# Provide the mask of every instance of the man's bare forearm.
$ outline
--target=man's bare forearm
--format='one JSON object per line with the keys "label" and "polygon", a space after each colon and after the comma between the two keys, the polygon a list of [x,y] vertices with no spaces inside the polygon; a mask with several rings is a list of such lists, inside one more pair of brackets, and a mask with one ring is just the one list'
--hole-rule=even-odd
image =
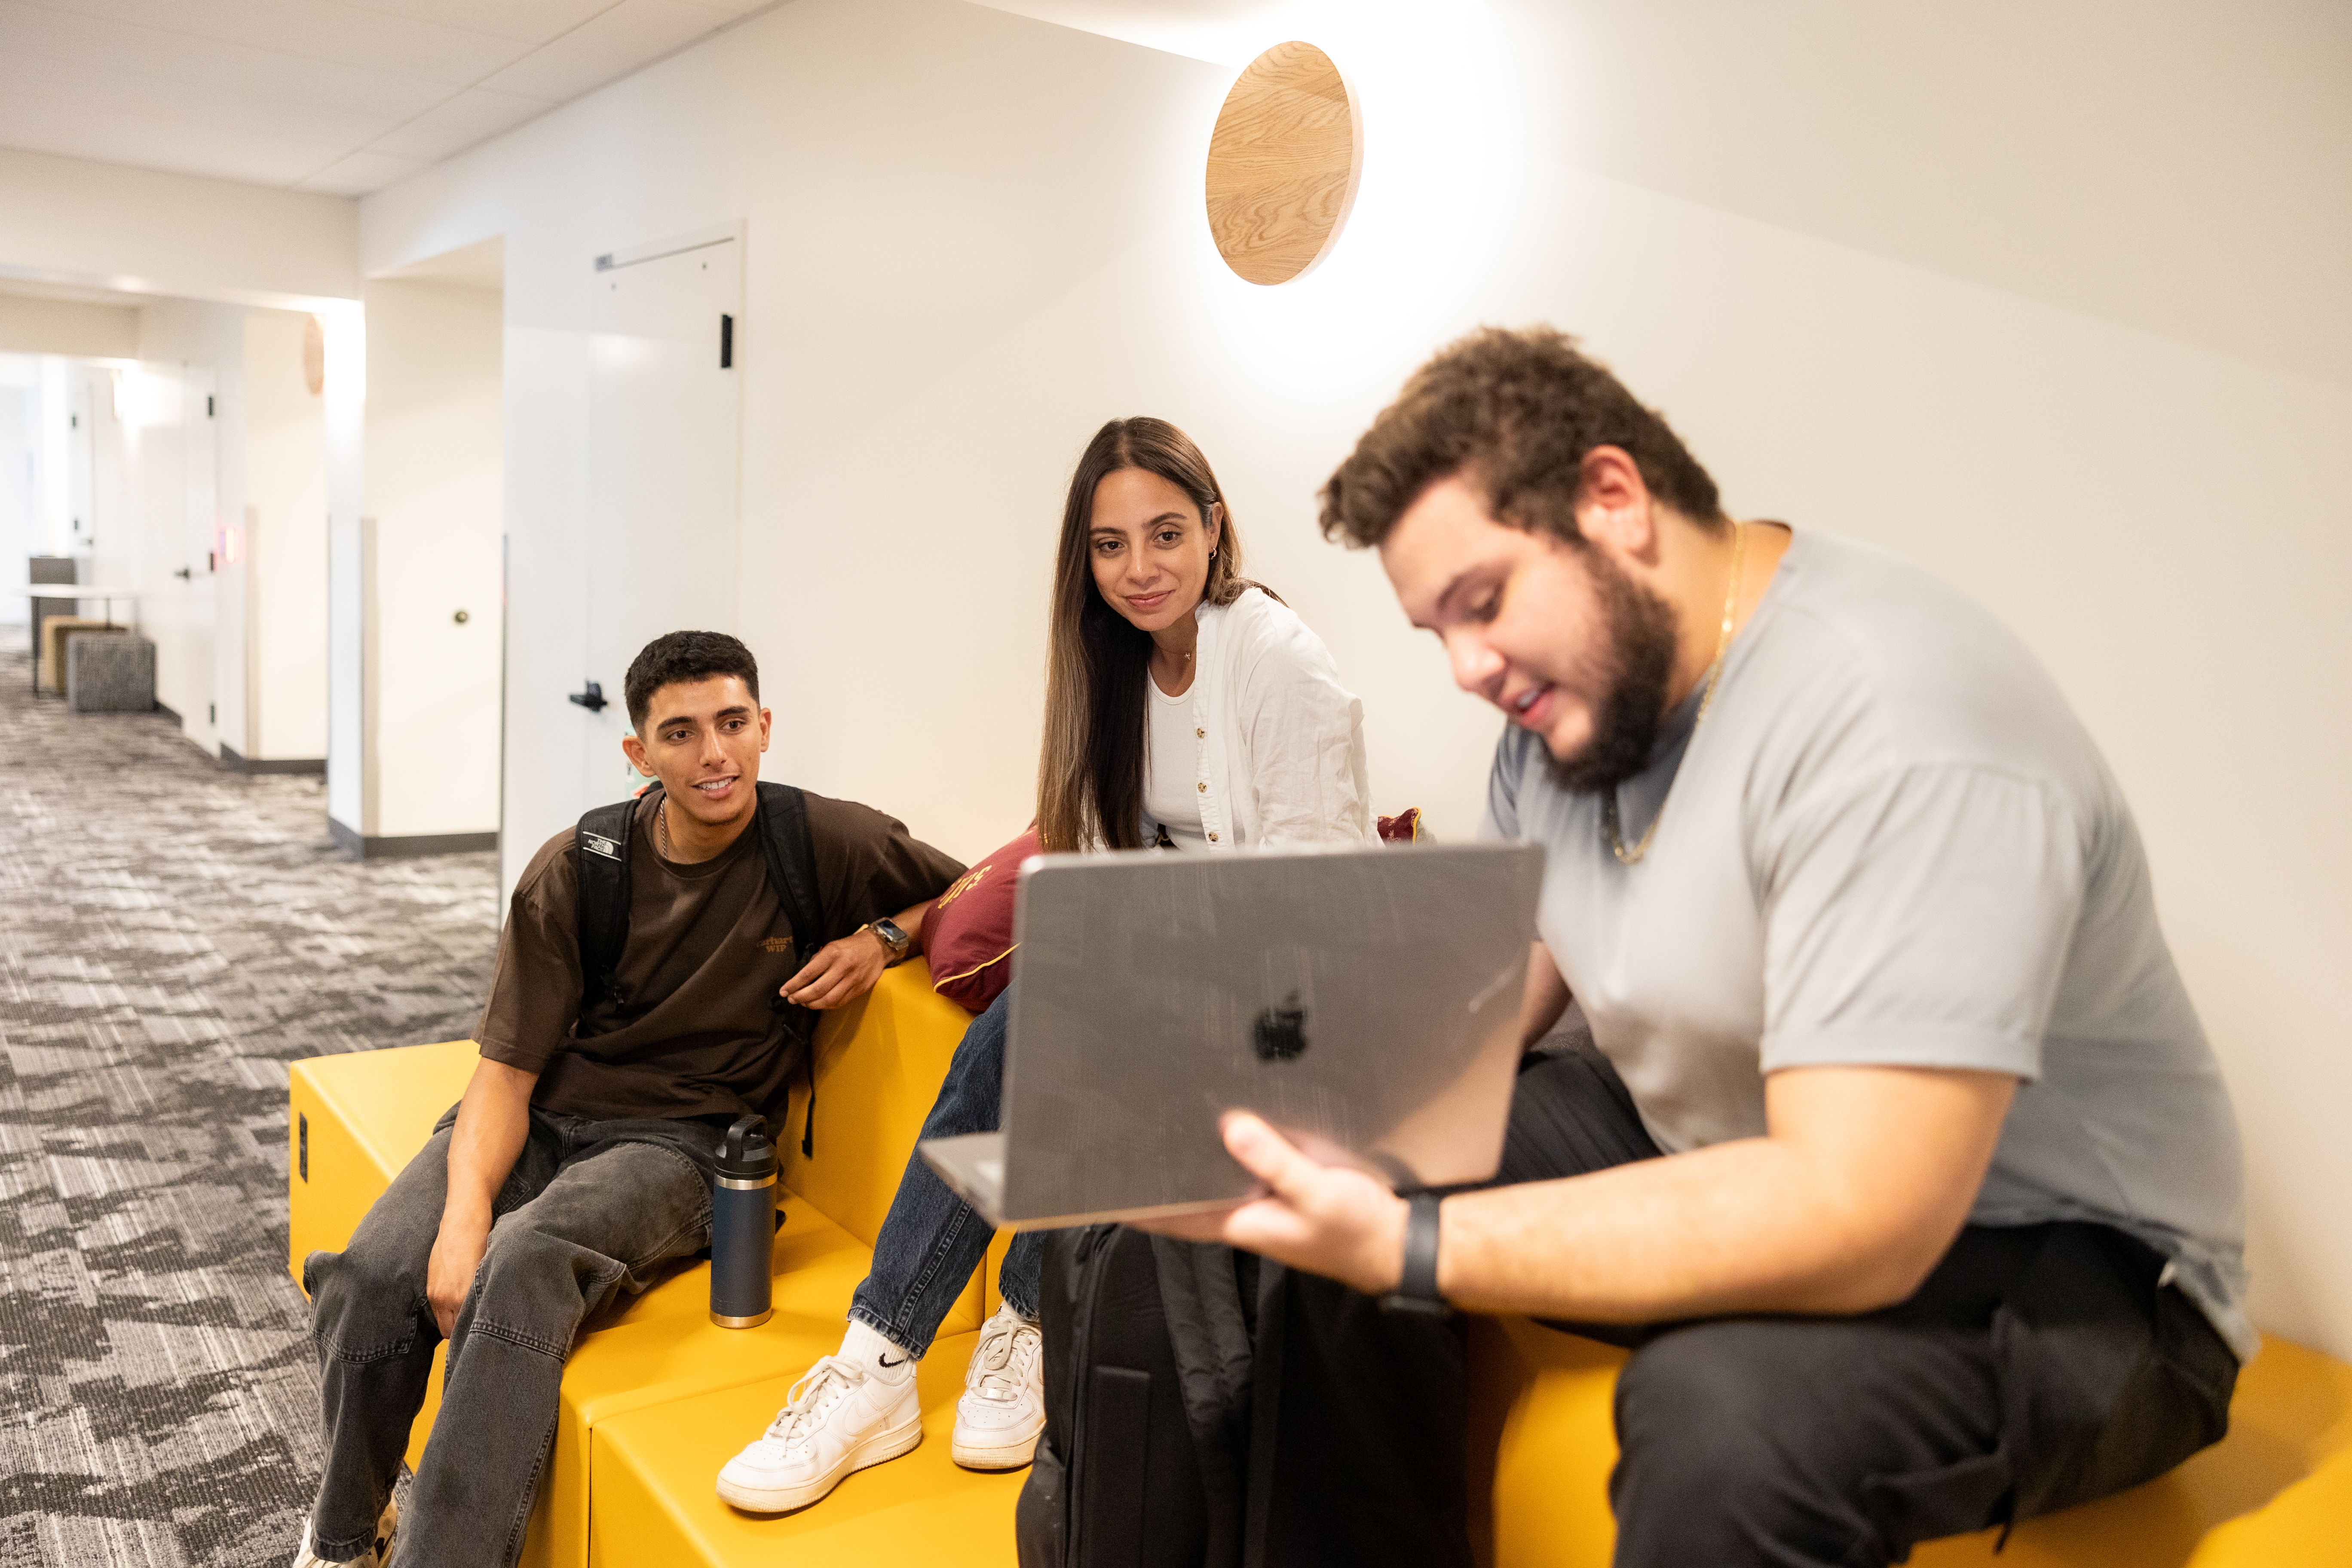
{"label": "man's bare forearm", "polygon": [[1768,1086],[1776,1133],[1568,1179],[1457,1195],[1444,1206],[1439,1288],[1454,1303],[1475,1310],[1526,1312],[1593,1321],[1639,1322],[1740,1312],[1856,1313],[1907,1297],[1954,1238],[1971,1207],[2015,1084],[2004,1076],[1974,1073],[1836,1069],[1776,1075]]}
{"label": "man's bare forearm", "polygon": [[479,1062],[462,1099],[448,1150],[444,1226],[454,1221],[487,1231],[496,1194],[509,1174],[527,1138],[529,1108],[537,1076],[485,1058]]}

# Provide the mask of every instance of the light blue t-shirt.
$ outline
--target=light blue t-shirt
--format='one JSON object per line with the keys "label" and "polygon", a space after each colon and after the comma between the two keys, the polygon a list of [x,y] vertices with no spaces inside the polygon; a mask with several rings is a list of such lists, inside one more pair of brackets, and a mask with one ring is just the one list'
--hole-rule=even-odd
{"label": "light blue t-shirt", "polygon": [[1571,794],[1554,782],[1538,736],[1507,729],[1495,757],[1485,836],[1538,840],[1549,847],[1538,931],[1660,1147],[1670,1153],[1766,1132],[1764,1075],[1806,1065],[1891,1065],[2011,1072],[2021,1082],[1970,1220],[1993,1226],[2084,1218],[2121,1228],[2154,1247],[2242,1360],[2259,1342],[2244,1314],[2242,1176],[2238,1131],[2218,1067],[2159,931],[2144,851],[2127,806],[2089,737],[2037,661],[1991,616],[1897,557],[1858,543],[1798,531],[1759,608],[1730,647],[1712,710],[1694,738],[1697,692],[1672,718],[1646,770],[1619,788],[1622,837],[1636,843],[1664,805],[1664,817],[1644,859],[1622,866],[1606,842],[1601,795]]}

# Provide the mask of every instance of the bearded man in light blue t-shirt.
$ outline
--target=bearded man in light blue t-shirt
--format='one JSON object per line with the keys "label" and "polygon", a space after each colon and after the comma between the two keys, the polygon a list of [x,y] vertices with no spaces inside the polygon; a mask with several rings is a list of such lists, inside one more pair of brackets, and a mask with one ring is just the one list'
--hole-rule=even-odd
{"label": "bearded man in light blue t-shirt", "polygon": [[[2142,845],[2116,782],[2052,680],[1993,617],[1896,556],[1806,530],[1727,518],[1711,480],[1663,421],[1559,332],[1486,331],[1453,346],[1414,376],[1328,485],[1325,531],[1378,551],[1403,609],[1443,642],[1457,684],[1507,713],[1488,791],[1487,834],[1543,843],[1549,856],[1523,1029],[1533,1043],[1576,998],[1597,1046],[1535,1061],[1520,1076],[1500,1184],[1486,1191],[1407,1201],[1358,1173],[1317,1165],[1254,1118],[1234,1118],[1227,1143],[1275,1194],[1228,1215],[1219,1238],[1404,1305],[1526,1313],[1580,1323],[1637,1347],[1618,1389],[1620,1462],[1612,1482],[1620,1564],[1875,1564],[1904,1560],[1915,1542],[2036,1514],[2143,1481],[2221,1436],[2238,1366],[2258,1342],[2244,1317],[2241,1156],[2225,1087],[2158,928]],[[1459,1434],[1370,1424],[1296,1435],[1327,1468],[1393,1464],[1397,1448],[1459,1440]],[[1294,1355],[1286,1376],[1378,1380],[1394,1370]]]}

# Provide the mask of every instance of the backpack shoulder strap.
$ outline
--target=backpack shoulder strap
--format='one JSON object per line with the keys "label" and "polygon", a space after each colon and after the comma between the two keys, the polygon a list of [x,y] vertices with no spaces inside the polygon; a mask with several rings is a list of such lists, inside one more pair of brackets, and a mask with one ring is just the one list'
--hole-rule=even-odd
{"label": "backpack shoulder strap", "polygon": [[[623,1003],[617,982],[617,970],[629,932],[631,889],[629,839],[633,817],[641,802],[633,798],[590,809],[579,818],[577,836],[578,933],[583,979],[582,1011],[604,999]],[[658,799],[658,786],[649,793]]]}
{"label": "backpack shoulder strap", "polygon": [[[816,893],[814,847],[803,792],[795,786],[762,782],[757,785],[758,823],[770,885],[774,888],[793,934],[795,961],[804,965],[824,944],[824,927]],[[815,1097],[814,1017],[804,1009],[793,1008],[779,996],[773,1000],[778,1010],[800,1014],[794,1024],[808,1041],[806,1063],[810,1090],[802,1142],[803,1158],[813,1158]]]}
{"label": "backpack shoulder strap", "polygon": [[803,792],[795,786],[763,782],[758,784],[759,827],[771,885],[774,887],[792,931],[797,957],[804,963],[825,943],[824,930],[816,894],[813,841]]}

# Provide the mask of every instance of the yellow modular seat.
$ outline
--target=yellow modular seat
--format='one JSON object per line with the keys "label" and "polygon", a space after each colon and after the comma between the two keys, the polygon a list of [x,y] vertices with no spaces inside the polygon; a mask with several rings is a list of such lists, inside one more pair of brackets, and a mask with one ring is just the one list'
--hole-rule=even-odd
{"label": "yellow modular seat", "polygon": [[952,1462],[949,1447],[955,1404],[977,1334],[941,1337],[917,1369],[925,1436],[911,1453],[847,1477],[823,1501],[790,1514],[765,1516],[741,1513],[717,1499],[716,1471],[762,1427],[784,1401],[791,1376],[725,1389],[599,1421],[593,1431],[596,1500],[590,1526],[590,1563],[598,1568],[661,1563],[666,1568],[716,1568],[773,1563],[954,1563],[960,1568],[1014,1568],[1013,1511],[1026,1471],[986,1473],[962,1469]]}
{"label": "yellow modular seat", "polygon": [[[1926,1544],[1909,1559],[1918,1568],[2340,1568],[2352,1563],[2352,1366],[2289,1342],[2270,1338],[2239,1379],[2229,1436],[2166,1475],[2128,1492],[2018,1525],[1998,1556],[1996,1530]],[[1492,1563],[1502,1568],[1606,1568],[1614,1539],[1605,1485],[1616,1456],[1611,1405],[1622,1352],[1521,1320],[1480,1320],[1473,1325],[1473,1451],[1492,1453]]]}
{"label": "yellow modular seat", "polygon": [[[813,1159],[800,1152],[807,1089],[796,1091],[787,1126],[773,1130],[784,1152],[785,1223],[775,1242],[775,1316],[755,1330],[726,1331],[708,1322],[708,1262],[695,1263],[601,1314],[582,1331],[565,1369],[555,1446],[524,1551],[524,1563],[581,1568],[588,1562],[595,1426],[614,1415],[739,1385],[793,1378],[838,1345],[850,1295],[866,1272],[882,1218],[969,1016],[932,992],[919,959],[886,973],[868,998],[824,1016],[814,1058],[818,1101]],[[289,1267],[297,1280],[310,1251],[341,1249],[378,1195],[429,1138],[434,1122],[459,1096],[479,1054],[469,1040],[310,1059],[291,1068]],[[983,1317],[977,1281],[949,1312],[941,1335],[971,1334]],[[410,1463],[420,1459],[440,1397],[437,1357],[435,1376],[411,1437]],[[737,1447],[756,1434],[763,1416],[732,1436]]]}
{"label": "yellow modular seat", "polygon": [[[952,1466],[946,1438],[983,1302],[968,1289],[920,1370],[926,1441],[910,1455],[851,1478],[819,1506],[774,1520],[737,1514],[716,1500],[716,1469],[773,1415],[793,1379],[838,1342],[843,1314],[967,1016],[931,992],[921,964],[891,970],[864,1004],[828,1016],[818,1036],[815,1158],[800,1153],[804,1088],[782,1130],[788,1220],[776,1242],[776,1315],[756,1331],[719,1331],[707,1322],[707,1264],[693,1265],[600,1318],[581,1335],[566,1370],[556,1446],[523,1559],[530,1564],[761,1563],[780,1560],[901,1562],[952,1550],[959,1562],[1013,1563],[1012,1512],[1024,1472],[981,1475]],[[2352,1559],[2352,1366],[2274,1339],[2240,1379],[2229,1438],[2160,1479],[2122,1496],[2020,1525],[1998,1559],[1993,1531],[1922,1546],[1911,1561],[1932,1568],[2319,1568]],[[1611,1404],[1622,1353],[1519,1319],[1472,1322],[1472,1460],[1493,1498],[1480,1557],[1503,1568],[1602,1568],[1614,1541],[1605,1487],[1615,1455]],[[464,1041],[304,1061],[292,1068],[290,1268],[314,1249],[337,1249],[463,1089],[478,1054]],[[411,1462],[420,1454],[439,1394],[437,1380],[413,1437]]]}

